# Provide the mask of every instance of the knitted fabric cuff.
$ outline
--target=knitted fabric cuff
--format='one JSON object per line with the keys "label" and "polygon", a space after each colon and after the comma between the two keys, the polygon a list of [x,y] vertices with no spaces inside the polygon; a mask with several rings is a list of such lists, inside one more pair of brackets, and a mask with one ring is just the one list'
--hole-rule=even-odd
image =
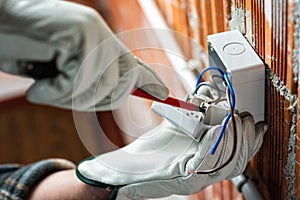
{"label": "knitted fabric cuff", "polygon": [[28,165],[24,166],[15,164],[10,164],[0,165],[0,199],[20,200],[27,199],[33,189],[42,179],[51,174],[58,171],[70,169],[74,168],[76,166],[72,162],[62,159],[48,159],[44,160]]}

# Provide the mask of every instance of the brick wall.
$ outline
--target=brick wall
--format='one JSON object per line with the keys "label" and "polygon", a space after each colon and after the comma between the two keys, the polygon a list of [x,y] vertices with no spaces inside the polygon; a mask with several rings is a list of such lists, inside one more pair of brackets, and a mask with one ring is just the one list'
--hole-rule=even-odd
{"label": "brick wall", "polygon": [[[266,120],[269,126],[269,129],[265,137],[263,145],[259,153],[251,163],[250,167],[258,176],[261,181],[260,188],[267,199],[290,199],[296,197],[300,198],[300,177],[299,173],[300,167],[300,128],[296,125],[300,118],[297,107],[298,85],[299,51],[299,14],[300,10],[298,1],[276,0],[278,1],[262,0],[223,0],[219,1],[215,0],[210,1],[200,0],[178,0],[174,1],[166,0],[156,0],[158,5],[170,27],[186,34],[195,39],[206,52],[206,35],[224,31],[231,29],[239,29],[246,37],[266,64]],[[219,199],[235,199],[238,197],[233,198],[234,192],[229,196],[224,194],[231,190],[231,186],[225,183],[221,183],[214,186],[203,193],[198,194],[195,198],[204,199],[211,199],[207,193],[214,191],[213,196]],[[190,57],[197,60],[196,49],[192,49]]]}

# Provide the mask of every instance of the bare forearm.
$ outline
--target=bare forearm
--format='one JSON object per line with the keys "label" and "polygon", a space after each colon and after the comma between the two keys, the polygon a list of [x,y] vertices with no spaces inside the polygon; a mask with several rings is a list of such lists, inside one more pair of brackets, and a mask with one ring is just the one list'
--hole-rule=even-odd
{"label": "bare forearm", "polygon": [[94,187],[81,182],[76,176],[74,168],[73,170],[68,170],[57,172],[48,176],[39,183],[34,189],[29,199],[31,200],[50,199],[79,200],[83,200],[87,199],[91,200],[95,199],[100,200],[107,200],[110,194],[110,192],[105,189]]}

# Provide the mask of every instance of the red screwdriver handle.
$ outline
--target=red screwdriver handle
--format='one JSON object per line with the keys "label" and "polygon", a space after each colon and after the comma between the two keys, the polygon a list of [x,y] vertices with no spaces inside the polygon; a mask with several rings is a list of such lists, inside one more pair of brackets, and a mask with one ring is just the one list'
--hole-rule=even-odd
{"label": "red screwdriver handle", "polygon": [[196,109],[199,107],[194,104],[177,99],[172,97],[168,97],[164,100],[161,100],[153,96],[138,88],[137,88],[133,90],[132,95],[143,98],[151,100],[162,103],[177,107],[192,111],[198,110]]}

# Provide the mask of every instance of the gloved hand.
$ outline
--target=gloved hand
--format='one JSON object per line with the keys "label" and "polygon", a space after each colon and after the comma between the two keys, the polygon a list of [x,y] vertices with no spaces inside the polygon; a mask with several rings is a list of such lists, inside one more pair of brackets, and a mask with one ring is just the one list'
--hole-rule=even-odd
{"label": "gloved hand", "polygon": [[[167,98],[168,90],[157,75],[148,67],[139,61],[125,48],[96,11],[88,7],[66,1],[22,0],[11,0],[9,1],[1,1],[0,30],[0,58],[6,62],[0,64],[0,69],[7,72],[22,75],[30,75],[34,78],[38,78],[26,94],[29,100],[36,103],[52,105],[64,108],[86,111],[110,110],[116,108],[131,91],[135,87],[139,87],[150,94],[161,99]],[[41,68],[36,71],[35,67]]]}
{"label": "gloved hand", "polygon": [[248,162],[255,154],[261,146],[266,128],[262,123],[255,126],[253,118],[249,113],[245,115],[235,115],[236,122],[237,136],[236,150],[233,158],[230,163],[223,168],[216,172],[211,174],[190,174],[189,171],[211,169],[221,165],[224,161],[228,159],[231,153],[233,145],[233,128],[232,121],[229,122],[227,131],[214,155],[208,155],[219,133],[222,125],[217,125],[209,127],[198,142],[190,137],[181,132],[168,122],[164,121],[161,126],[147,133],[127,146],[118,150],[85,160],[77,166],[77,176],[85,183],[100,187],[114,188],[114,192],[118,191],[117,198],[121,200],[132,199],[156,198],[168,196],[172,194],[187,195],[196,193],[210,185],[226,179],[230,179],[239,175],[244,171]]}

